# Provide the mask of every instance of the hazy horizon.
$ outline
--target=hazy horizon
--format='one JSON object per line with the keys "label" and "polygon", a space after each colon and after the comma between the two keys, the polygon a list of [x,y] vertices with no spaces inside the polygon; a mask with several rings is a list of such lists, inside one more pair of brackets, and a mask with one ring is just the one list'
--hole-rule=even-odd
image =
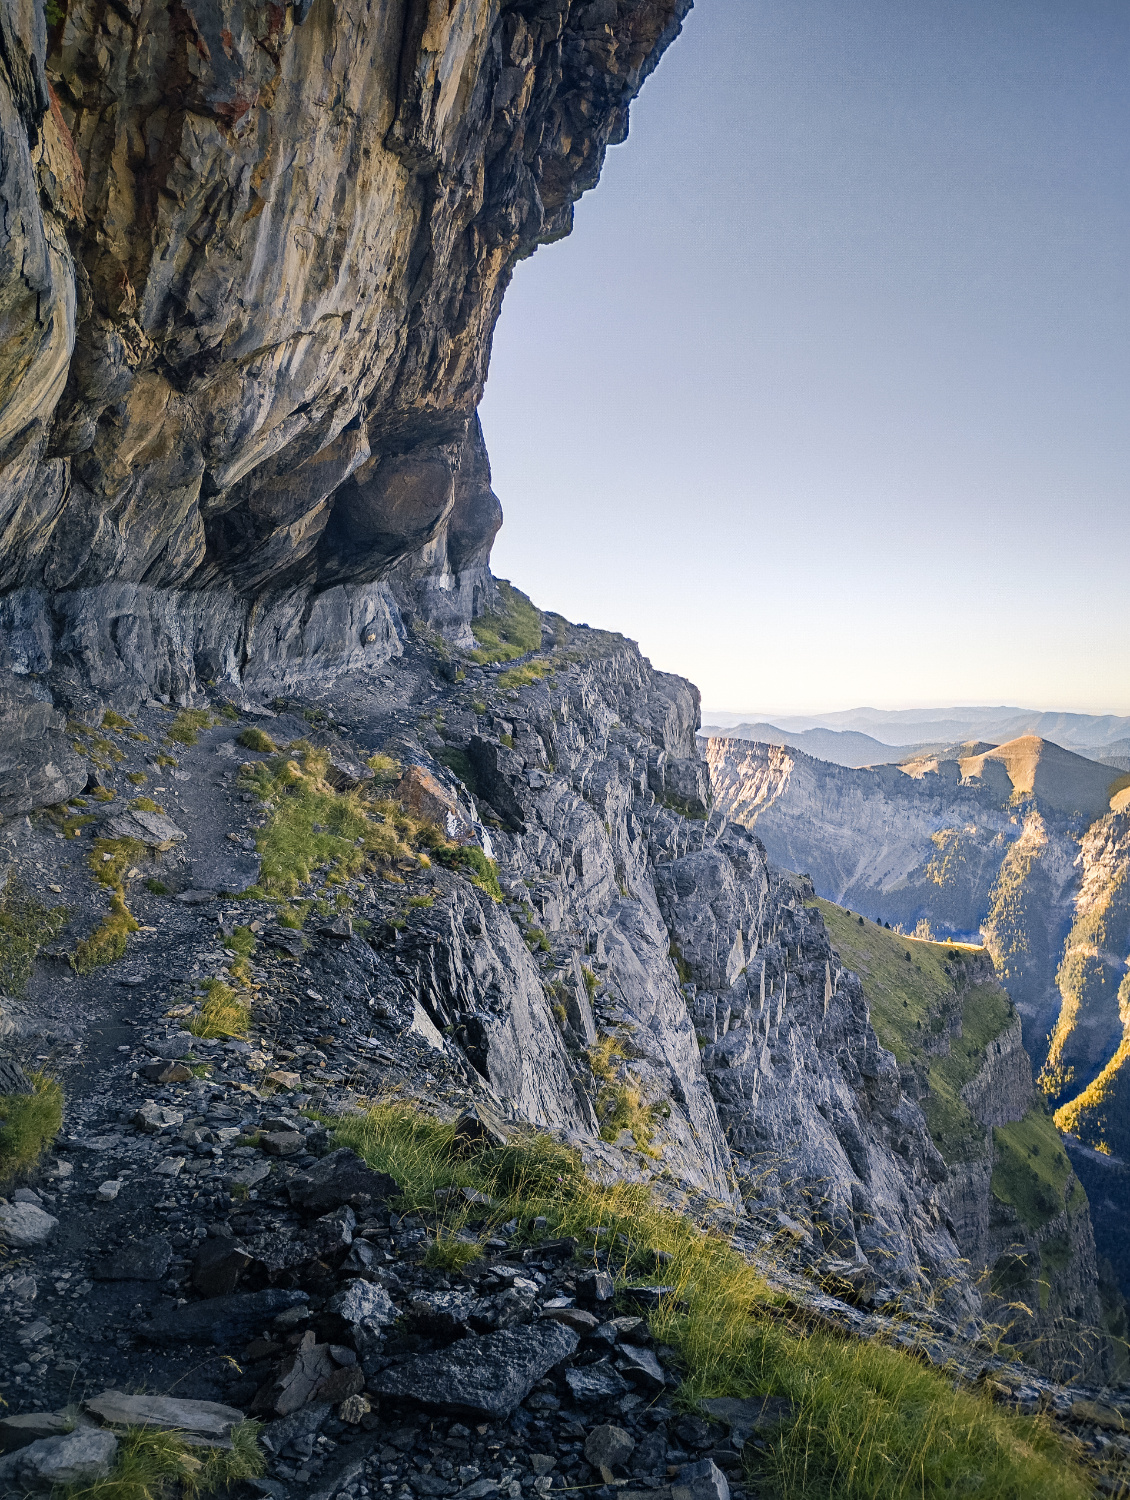
{"label": "hazy horizon", "polygon": [[1130,9],[1116,0],[1082,0],[1068,9],[1046,0],[939,0],[928,7],[885,0],[699,2],[634,107],[629,141],[609,152],[602,184],[578,203],[574,234],[519,265],[500,317],[482,417],[505,519],[493,565],[546,608],[632,636],[657,666],[689,676],[709,703],[775,702],[779,716],[826,706],[1054,703],[1064,712],[1130,714],[1130,619],[1119,563],[1130,545],[1130,90]]}

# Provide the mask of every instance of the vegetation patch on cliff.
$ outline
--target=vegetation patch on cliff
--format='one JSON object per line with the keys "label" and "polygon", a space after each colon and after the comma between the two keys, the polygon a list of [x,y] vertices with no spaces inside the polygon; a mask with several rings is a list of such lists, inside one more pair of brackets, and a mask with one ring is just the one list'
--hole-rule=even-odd
{"label": "vegetation patch on cliff", "polygon": [[995,1151],[991,1190],[996,1199],[1011,1206],[1027,1229],[1035,1231],[1065,1211],[1073,1212],[1083,1207],[1086,1201],[1084,1192],[1074,1175],[1053,1120],[1045,1111],[1042,1103],[1036,1103],[1021,1121],[993,1128]]}
{"label": "vegetation patch on cliff", "polygon": [[[1112,1154],[1111,1140],[1118,1144],[1130,1128],[1130,1036],[1124,1034],[1115,1052],[1097,1076],[1078,1096],[1055,1111],[1055,1122],[1059,1129],[1083,1140],[1094,1148],[1106,1154]],[[1130,976],[1126,976],[1120,985],[1118,999],[1121,1013],[1125,1014],[1130,1007]]]}
{"label": "vegetation patch on cliff", "polygon": [[526,595],[504,580],[498,580],[499,608],[472,621],[471,628],[478,645],[476,649],[467,654],[471,660],[481,665],[515,660],[540,648],[542,637],[542,615]]}
{"label": "vegetation patch on cliff", "polygon": [[[906,938],[822,899],[816,901],[840,961],[862,979],[877,1037],[903,1065],[915,1065],[929,1088],[922,1106],[931,1135],[949,1165],[985,1150],[986,1136],[960,1095],[985,1063],[987,1047],[1009,1024],[1015,1013],[1006,993],[997,984],[971,983],[963,970],[977,950],[961,945]],[[960,1004],[961,1035],[944,1036]]]}
{"label": "vegetation patch on cliff", "polygon": [[[380,1102],[365,1115],[335,1121],[337,1143],[351,1146],[400,1184],[402,1206],[436,1219],[436,1242],[465,1237],[472,1218],[481,1234],[514,1218],[536,1239],[545,1234],[572,1235],[583,1261],[600,1245],[609,1249],[609,1268],[619,1282],[646,1283],[657,1251],[665,1253],[661,1279],[673,1292],[651,1319],[652,1333],[675,1351],[682,1366],[681,1401],[691,1407],[707,1396],[781,1395],[793,1401],[794,1417],[749,1456],[751,1481],[760,1493],[793,1500],[935,1500],[975,1491],[986,1500],[1083,1500],[1091,1488],[1046,1420],[1015,1416],[899,1349],[808,1330],[784,1316],[757,1269],[732,1249],[725,1238],[656,1203],[645,1188],[626,1184],[598,1185],[585,1175],[578,1154],[544,1135],[526,1134],[467,1160],[455,1151],[454,1125],[430,1117],[402,1101]],[[483,1195],[470,1205],[465,1193],[436,1196],[452,1186]]]}

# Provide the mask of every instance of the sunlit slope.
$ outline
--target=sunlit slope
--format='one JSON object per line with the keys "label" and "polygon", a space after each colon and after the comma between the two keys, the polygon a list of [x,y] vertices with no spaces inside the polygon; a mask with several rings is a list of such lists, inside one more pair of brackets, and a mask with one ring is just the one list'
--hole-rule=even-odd
{"label": "sunlit slope", "polygon": [[[909,939],[851,913],[827,900],[816,900],[841,963],[861,977],[877,1036],[903,1066],[913,1068],[929,1091],[921,1102],[935,1143],[949,1164],[985,1151],[986,1135],[960,1094],[984,1066],[987,1047],[1014,1021],[1016,1012],[1007,995],[994,980],[983,950],[966,945]],[[955,1035],[959,1019],[961,1035]]]}
{"label": "sunlit slope", "polygon": [[1083,814],[1095,819],[1108,810],[1115,780],[1125,783],[1126,778],[1112,773],[1111,768],[1085,758],[1035,735],[1026,735],[980,753],[966,756],[958,760],[963,780],[991,781],[998,767],[1006,774],[1015,796],[1034,796],[1041,808],[1067,814]]}
{"label": "sunlit slope", "polygon": [[1056,1117],[1060,1128],[1079,1137],[1085,1144],[1123,1156],[1130,1155],[1130,844],[1130,813],[1113,813],[1093,824],[1082,840],[1080,860],[1082,875],[1075,916],[1057,977],[1061,999],[1060,1015],[1052,1036],[1041,1084],[1059,1105]]}
{"label": "sunlit slope", "polygon": [[[862,978],[877,1036],[905,1068],[911,1067],[929,1090],[920,1102],[936,1145],[949,1165],[992,1153],[992,1197],[1014,1209],[1025,1230],[1036,1233],[1061,1215],[1083,1212],[1086,1197],[1076,1182],[1054,1124],[1029,1086],[1026,1097],[1015,1096],[1014,1118],[993,1126],[991,1144],[988,1130],[979,1124],[962,1091],[976,1098],[975,1081],[984,1076],[990,1048],[1016,1023],[1017,1010],[993,975],[985,950],[968,945],[923,941],[899,935],[825,900],[816,900],[840,960]],[[960,1016],[960,1036],[954,1025]]]}

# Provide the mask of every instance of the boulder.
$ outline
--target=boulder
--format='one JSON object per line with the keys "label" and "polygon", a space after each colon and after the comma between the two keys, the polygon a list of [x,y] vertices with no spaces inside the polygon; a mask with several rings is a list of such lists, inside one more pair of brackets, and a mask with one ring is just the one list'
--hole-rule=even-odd
{"label": "boulder", "polygon": [[733,1445],[740,1450],[752,1436],[769,1432],[793,1417],[794,1405],[788,1398],[773,1396],[750,1398],[723,1397],[703,1399],[698,1406],[711,1420],[729,1426]]}
{"label": "boulder", "polygon": [[465,1109],[456,1122],[453,1144],[454,1153],[461,1157],[472,1156],[484,1150],[504,1146],[507,1138],[500,1126],[481,1108],[472,1106]]}
{"label": "boulder", "polygon": [[84,1401],[83,1408],[104,1423],[117,1426],[150,1427],[188,1432],[219,1439],[228,1438],[232,1428],[246,1419],[242,1410],[215,1402],[181,1399],[168,1396],[145,1394],[130,1394],[111,1389]]}
{"label": "boulder", "polygon": [[672,1500],[730,1500],[730,1487],[725,1475],[709,1457],[681,1466],[676,1480],[671,1489]]}
{"label": "boulder", "polygon": [[264,1151],[269,1155],[284,1157],[300,1154],[304,1149],[305,1143],[303,1135],[293,1129],[269,1132],[263,1136],[260,1143]]}
{"label": "boulder", "polygon": [[351,1247],[356,1226],[356,1218],[351,1208],[347,1205],[321,1217],[311,1225],[306,1237],[312,1256],[331,1255]]}
{"label": "boulder", "polygon": [[0,1095],[31,1095],[34,1091],[33,1086],[19,1063],[14,1058],[0,1057]]}
{"label": "boulder", "polygon": [[133,1115],[133,1123],[144,1132],[152,1134],[167,1133],[182,1126],[184,1117],[183,1111],[153,1104],[145,1104]]}
{"label": "boulder", "polygon": [[[401,1365],[384,1369],[370,1379],[369,1388],[377,1394],[412,1400],[429,1409],[495,1419],[507,1417],[552,1368],[575,1353],[579,1343],[577,1332],[551,1320],[542,1320],[532,1326],[464,1338],[443,1351],[414,1356]],[[622,1393],[628,1387],[621,1381]]]}
{"label": "boulder", "polygon": [[193,1268],[193,1285],[206,1299],[227,1296],[233,1293],[244,1271],[253,1259],[252,1253],[236,1239],[216,1236],[203,1241],[197,1253]]}
{"label": "boulder", "polygon": [[567,1370],[565,1376],[566,1382],[575,1400],[582,1405],[591,1405],[617,1399],[628,1393],[630,1388],[627,1381],[611,1365],[606,1358],[592,1364]]}
{"label": "boulder", "polygon": [[351,1327],[384,1328],[394,1322],[399,1315],[385,1288],[379,1284],[358,1279],[352,1281],[343,1289],[330,1298],[324,1309],[324,1316],[334,1318]]}
{"label": "boulder", "polygon": [[666,1377],[654,1353],[649,1349],[633,1345],[622,1345],[616,1359],[616,1368],[634,1382],[650,1391],[661,1391],[666,1386]]}
{"label": "boulder", "polygon": [[132,1280],[159,1281],[167,1272],[172,1256],[172,1245],[160,1235],[128,1244],[110,1256],[95,1263],[91,1273],[95,1280],[110,1281]]}
{"label": "boulder", "polygon": [[313,1331],[307,1331],[298,1349],[285,1361],[272,1382],[256,1396],[254,1406],[257,1411],[269,1412],[278,1417],[289,1416],[310,1402],[321,1384],[334,1374],[338,1368],[332,1358],[327,1344],[315,1344]]}
{"label": "boulder", "polygon": [[26,1446],[36,1441],[67,1433],[72,1425],[66,1418],[55,1412],[35,1412],[9,1416],[0,1420],[0,1452],[9,1452]]}
{"label": "boulder", "polygon": [[188,835],[163,814],[137,809],[132,809],[108,819],[105,825],[106,836],[115,839],[134,839],[158,851],[168,850],[175,843],[186,839]]}
{"label": "boulder", "polygon": [[113,1433],[100,1428],[80,1427],[72,1432],[39,1440],[0,1459],[0,1493],[14,1496],[25,1492],[48,1493],[57,1487],[72,1485],[90,1485],[110,1474],[117,1456],[118,1440]]}
{"label": "boulder", "polygon": [[583,1309],[574,1307],[547,1307],[540,1313],[543,1318],[561,1322],[575,1329],[583,1335],[590,1334],[597,1330],[599,1320],[591,1313]]}
{"label": "boulder", "polygon": [[308,1458],[312,1453],[314,1440],[320,1427],[328,1418],[332,1409],[330,1403],[313,1403],[301,1409],[290,1417],[272,1422],[264,1428],[260,1436],[261,1445],[274,1456],[290,1459]]}
{"label": "boulder", "polygon": [[594,1305],[611,1301],[614,1295],[614,1287],[613,1278],[607,1272],[593,1269],[580,1273],[576,1278],[577,1297],[579,1301],[589,1305]]}
{"label": "boulder", "polygon": [[59,1220],[42,1209],[30,1203],[0,1204],[0,1242],[14,1249],[33,1249],[47,1242],[58,1228]]}
{"label": "boulder", "polygon": [[256,1292],[216,1297],[203,1302],[158,1312],[149,1322],[138,1325],[138,1336],[151,1343],[171,1343],[184,1342],[223,1345],[245,1340],[257,1333],[279,1313],[308,1300],[305,1292],[271,1288]]}
{"label": "boulder", "polygon": [[627,1463],[635,1448],[635,1439],[624,1429],[611,1424],[603,1424],[590,1431],[584,1445],[584,1455],[587,1461],[597,1469],[610,1471]]}
{"label": "boulder", "polygon": [[293,1205],[309,1213],[321,1215],[347,1204],[356,1209],[381,1203],[398,1192],[398,1187],[392,1176],[374,1171],[350,1148],[341,1148],[322,1158],[308,1173],[293,1177],[288,1184],[289,1199]]}

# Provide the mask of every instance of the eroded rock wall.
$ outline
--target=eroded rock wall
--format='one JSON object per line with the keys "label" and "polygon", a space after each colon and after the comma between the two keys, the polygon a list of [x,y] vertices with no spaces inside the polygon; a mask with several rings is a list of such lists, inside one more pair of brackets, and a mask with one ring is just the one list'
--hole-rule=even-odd
{"label": "eroded rock wall", "polygon": [[[0,23],[0,649],[7,719],[20,738],[12,803],[43,801],[68,782],[62,740],[35,761],[41,709],[23,704],[156,694],[184,701],[210,679],[292,682],[378,659],[397,649],[397,598],[457,638],[491,594],[486,562],[501,516],[474,412],[485,381],[493,325],[516,261],[571,229],[573,200],[596,183],[607,144],[624,139],[630,101],[677,31],[691,0],[378,0],[376,7],[329,0],[67,0],[59,8],[2,0]],[[395,595],[382,583],[398,568],[403,588]],[[33,674],[49,693],[12,682]]]}

